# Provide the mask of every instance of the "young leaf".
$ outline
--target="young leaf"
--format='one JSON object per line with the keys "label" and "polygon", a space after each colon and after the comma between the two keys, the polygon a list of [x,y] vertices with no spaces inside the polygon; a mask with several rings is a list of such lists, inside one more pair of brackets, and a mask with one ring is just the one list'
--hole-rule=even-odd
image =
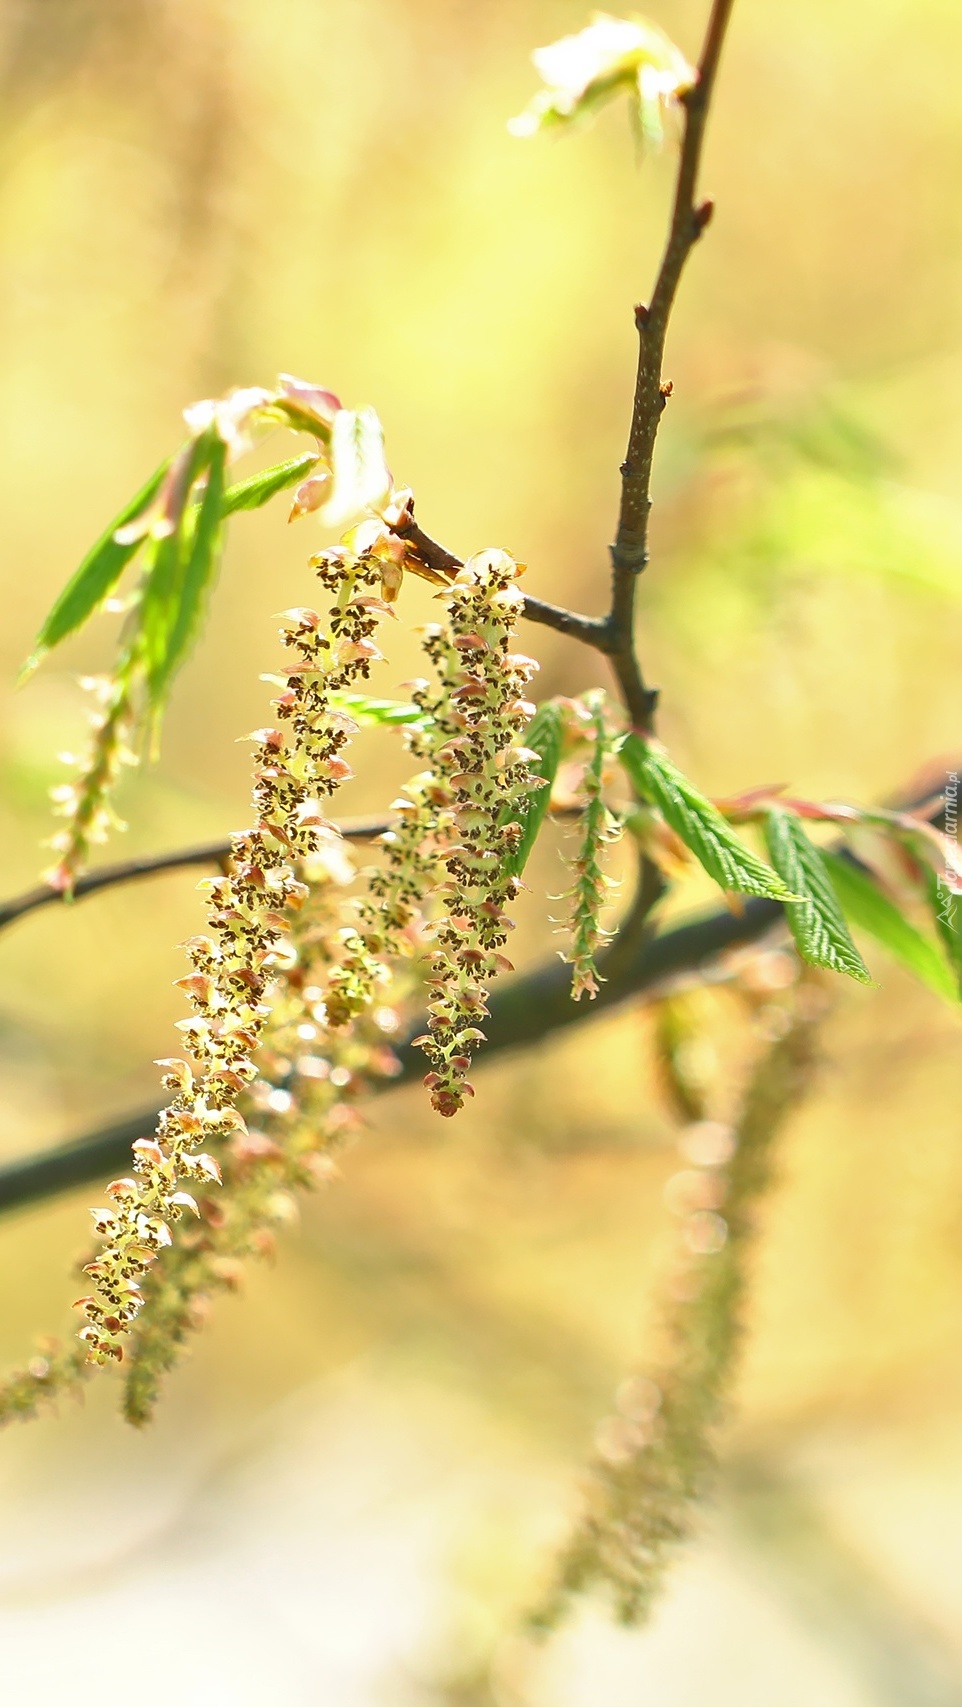
{"label": "young leaf", "polygon": [[260,473],[227,487],[223,495],[222,513],[226,516],[241,510],[251,510],[264,506],[275,495],[306,478],[319,460],[317,452],[308,452],[296,458],[270,467]]}
{"label": "young leaf", "polygon": [[184,561],[178,597],[164,655],[158,662],[151,685],[155,694],[162,695],[182,663],[198,631],[203,615],[205,599],[216,574],[222,542],[227,448],[219,439],[214,444],[209,465],[207,483],[194,519],[192,531],[184,541]]}
{"label": "young leaf", "polygon": [[522,836],[518,847],[508,856],[507,865],[513,875],[520,876],[527,862],[549,806],[552,785],[558,768],[562,744],[563,718],[561,707],[556,699],[541,704],[524,733],[524,744],[538,754],[537,760],[529,762],[531,773],[544,779],[544,785],[533,789],[528,798],[528,804],[521,818]]}
{"label": "young leaf", "polygon": [[785,883],[804,899],[786,904],[786,915],[800,955],[811,964],[846,974],[863,983],[871,983],[871,977],[852,940],[821,852],[807,837],[797,816],[781,808],[771,808],[766,814],[765,837],[772,864]]}
{"label": "young leaf", "polygon": [[159,492],[170,465],[168,458],[160,466],[137,494],[113,520],[91,549],[55,603],[38,634],[33,653],[22,668],[21,679],[25,679],[36,668],[44,654],[81,626],[110,592],[142,543],[141,537],[118,544],[115,534],[144,512]]}
{"label": "young leaf", "polygon": [[[331,707],[344,711],[360,725],[401,726],[423,721],[424,712],[414,704],[391,700],[374,698],[362,694],[334,692],[328,697]],[[283,683],[287,678],[278,678]]]}
{"label": "young leaf", "polygon": [[951,1001],[957,1000],[955,979],[933,942],[916,929],[864,871],[851,862],[826,851],[823,856],[834,890],[850,922],[873,936],[897,959],[936,993]]}
{"label": "young leaf", "polygon": [[620,759],[638,793],[661,810],[663,817],[722,890],[772,898],[784,902],[802,898],[785,884],[780,876],[743,844],[720,813],[669,760],[633,732],[626,737],[620,749]]}
{"label": "young leaf", "polygon": [[176,468],[176,490],[171,499],[170,531],[155,541],[152,558],[146,577],[136,617],[141,655],[146,671],[150,703],[156,708],[164,683],[169,680],[168,658],[173,635],[178,622],[188,564],[193,554],[192,543],[200,512],[190,504],[193,485],[210,470],[214,457],[225,448],[213,429],[208,429],[184,447]]}
{"label": "young leaf", "polygon": [[930,906],[939,936],[958,983],[960,1000],[962,997],[962,894],[952,888],[933,870],[927,865],[924,869],[926,887]]}
{"label": "young leaf", "polygon": [[340,526],[356,518],[366,510],[383,502],[391,491],[391,477],[385,462],[383,432],[376,412],[371,407],[359,411],[339,410],[334,418],[331,434],[330,456],[332,468],[331,493],[319,513],[325,525]]}
{"label": "young leaf", "polygon": [[697,74],[674,44],[656,25],[639,18],[622,19],[598,12],[584,29],[536,51],[531,57],[546,86],[534,96],[526,111],[509,122],[509,130],[516,136],[527,136],[542,128],[561,126],[587,119],[611,99],[625,93],[629,98],[641,139],[658,144],[662,138],[662,107],[694,86]]}

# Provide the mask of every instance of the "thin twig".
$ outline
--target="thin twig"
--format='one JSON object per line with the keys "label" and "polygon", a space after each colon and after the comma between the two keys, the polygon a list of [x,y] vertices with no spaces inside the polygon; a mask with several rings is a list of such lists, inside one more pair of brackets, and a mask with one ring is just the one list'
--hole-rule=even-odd
{"label": "thin twig", "polygon": [[[695,86],[684,98],[685,118],[669,237],[649,305],[639,304],[635,309],[639,354],[627,451],[621,468],[622,490],[616,538],[611,548],[612,572],[611,608],[604,618],[586,616],[527,595],[524,617],[595,648],[609,658],[625,708],[635,728],[650,733],[659,694],[645,684],[634,641],[634,614],[637,577],[646,565],[651,470],[658,425],[671,388],[662,381],[662,364],[668,324],[685,262],[713,212],[710,201],[697,206],[694,199],[709,104],[733,0],[714,0]],[[462,566],[462,560],[430,537],[415,521],[411,505],[392,529],[412,547],[412,566],[438,582],[449,581]]]}
{"label": "thin twig", "polygon": [[[229,837],[217,841],[177,850],[172,853],[113,863],[79,877],[70,896],[48,884],[40,885],[0,905],[0,930],[26,915],[50,904],[69,904],[91,894],[154,875],[187,867],[220,865],[230,858],[232,845]],[[381,818],[353,820],[340,826],[340,832],[347,840],[363,842],[375,839],[389,828],[390,820]]]}
{"label": "thin twig", "polygon": [[647,564],[651,469],[658,426],[671,389],[661,375],[667,327],[686,259],[711,218],[712,202],[694,203],[707,115],[722,45],[734,0],[714,0],[695,85],[684,98],[685,121],[669,236],[649,305],[639,304],[635,309],[639,354],[628,446],[622,468],[622,492],[616,536],[612,548],[612,599],[609,620],[612,662],[627,709],[639,731],[650,732],[658,693],[646,686],[636,656],[633,631],[637,578]]}
{"label": "thin twig", "polygon": [[[413,508],[409,507],[404,517],[393,525],[392,531],[407,542],[411,549],[410,566],[416,571],[427,571],[428,578],[439,583],[449,582],[463,566],[463,560],[429,536],[414,520]],[[607,629],[605,619],[589,617],[528,595],[525,598],[523,615],[528,620],[541,624],[602,651],[607,651]]]}
{"label": "thin twig", "polygon": [[[0,930],[38,909],[54,904],[68,905],[89,895],[175,870],[199,866],[223,866],[232,856],[232,840],[228,837],[212,842],[177,850],[170,853],[113,863],[78,878],[70,896],[48,884],[39,885],[0,904]],[[376,840],[391,828],[396,820],[386,817],[348,820],[337,827],[344,840],[362,843]],[[549,810],[552,819],[564,819],[578,815],[579,807],[560,806]]]}

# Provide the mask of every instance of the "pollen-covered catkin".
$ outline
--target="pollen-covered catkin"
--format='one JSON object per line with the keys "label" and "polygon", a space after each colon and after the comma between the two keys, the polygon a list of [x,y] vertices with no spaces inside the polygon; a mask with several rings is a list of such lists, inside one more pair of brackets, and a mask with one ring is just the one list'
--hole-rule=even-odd
{"label": "pollen-covered catkin", "polygon": [[399,1021],[387,1002],[357,1024],[333,1031],[327,1026],[323,984],[340,949],[346,886],[355,875],[343,842],[331,835],[320,852],[297,866],[310,894],[292,922],[291,940],[297,959],[280,973],[271,997],[271,1012],[256,1059],[259,1077],[240,1100],[246,1124],[216,1144],[225,1190],[201,1201],[202,1219],[175,1228],[173,1247],[145,1280],[145,1303],[135,1325],[125,1365],[125,1416],[138,1426],[150,1419],[163,1375],[177,1362],[189,1333],[203,1325],[213,1296],[239,1287],[247,1259],[272,1254],[277,1227],[295,1216],[295,1192],[327,1183],[337,1174],[332,1156],[359,1124],[356,1102],[376,1080],[394,1075],[399,1065],[388,1043]]}
{"label": "pollen-covered catkin", "polygon": [[[443,854],[455,841],[454,794],[450,786],[428,767],[404,782],[402,794],[390,804],[395,821],[378,839],[384,854],[383,864],[368,873],[367,890],[353,901],[357,925],[346,944],[341,965],[332,971],[331,987],[341,989],[348,978],[353,979],[355,1011],[361,1011],[357,997],[362,988],[355,971],[364,956],[371,965],[412,960],[425,945],[430,905],[444,876]],[[430,693],[430,684],[422,679],[412,684],[413,698],[423,715],[417,724],[403,728],[402,737],[410,753],[430,764],[439,748],[458,731],[446,718],[444,695]],[[374,998],[374,987],[369,986],[368,1003]]]}
{"label": "pollen-covered catkin", "polygon": [[448,814],[453,840],[443,848],[442,918],[435,932],[429,972],[429,1031],[418,1040],[432,1066],[425,1079],[434,1107],[444,1116],[454,1115],[472,1089],[466,1078],[473,1051],[483,1037],[479,1023],[487,1013],[487,984],[499,971],[512,969],[502,951],[511,925],[505,910],[522,888],[505,857],[517,847],[522,833],[517,814],[539,780],[528,768],[534,753],[518,743],[535,709],[523,693],[537,666],[532,659],[508,650],[524,602],[516,583],[520,568],[503,550],[486,550],[470,558],[441,597],[447,605],[447,624],[428,629],[423,643],[440,676],[441,695],[435,713],[442,743],[433,750],[430,786],[436,807]]}
{"label": "pollen-covered catkin", "polygon": [[193,970],[180,982],[194,1013],[178,1024],[191,1060],[164,1060],[164,1085],[174,1096],[160,1116],[156,1136],[135,1142],[133,1175],[107,1187],[108,1204],[93,1211],[95,1231],[105,1242],[99,1257],[85,1268],[94,1290],[78,1302],[87,1320],[81,1332],[90,1362],[103,1363],[123,1357],[122,1343],[144,1304],[143,1278],[159,1254],[172,1243],[171,1227],[185,1213],[200,1217],[195,1191],[208,1192],[221,1178],[209,1141],[245,1129],[236,1101],[258,1075],[252,1059],[271,1009],[264,1000],[276,968],[295,958],[286,937],[289,915],[308,894],[292,863],[313,853],[330,830],[322,804],[352,772],[341,753],[356,725],[328,697],[367,677],[372,663],[381,656],[372,636],[389,607],[382,598],[378,530],[361,527],[340,546],[311,559],[319,580],[333,599],[326,633],[317,611],[302,608],[284,613],[282,639],[294,656],[276,710],[291,734],[270,727],[254,732],[254,828],[234,836],[230,874],[207,881],[209,934],[191,938],[186,946]]}

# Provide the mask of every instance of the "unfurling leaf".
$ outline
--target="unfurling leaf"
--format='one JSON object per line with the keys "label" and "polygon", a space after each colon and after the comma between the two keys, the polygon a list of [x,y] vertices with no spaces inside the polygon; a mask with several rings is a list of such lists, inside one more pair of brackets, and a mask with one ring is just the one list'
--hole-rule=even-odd
{"label": "unfurling leaf", "polygon": [[391,477],[385,462],[383,431],[376,412],[370,407],[358,411],[338,410],[331,429],[330,452],[332,479],[329,496],[319,512],[321,519],[326,526],[340,527],[385,502],[391,490]]}
{"label": "unfurling leaf", "polygon": [[934,943],[917,929],[882,892],[868,874],[852,862],[826,851],[823,856],[834,890],[850,922],[873,936],[901,963],[937,994],[951,1001],[957,1000],[956,981]]}
{"label": "unfurling leaf", "polygon": [[871,977],[851,938],[822,853],[807,837],[798,818],[784,808],[772,808],[766,813],[765,832],[768,849],[773,866],[789,888],[802,897],[802,901],[786,903],[786,915],[800,955],[810,964],[846,974],[863,983],[871,983]]}
{"label": "unfurling leaf", "polygon": [[251,510],[264,506],[276,494],[306,479],[319,460],[316,452],[308,452],[294,459],[275,465],[243,481],[233,484],[225,490],[223,500],[223,512],[225,516],[243,510]]}
{"label": "unfurling leaf", "polygon": [[924,873],[928,899],[939,937],[958,983],[959,996],[962,1000],[962,893],[948,881],[930,868],[925,866]]}
{"label": "unfurling leaf", "polygon": [[279,416],[295,429],[310,432],[325,446],[329,445],[332,425],[336,415],[342,406],[339,398],[329,390],[289,374],[282,373],[278,377],[278,391],[274,406]]}
{"label": "unfurling leaf", "polygon": [[518,846],[508,857],[508,870],[517,877],[522,874],[548,809],[552,787],[560,759],[563,729],[563,712],[559,701],[551,700],[541,704],[524,733],[525,745],[538,756],[529,762],[532,774],[544,779],[543,785],[533,789],[523,812],[514,811],[512,815],[521,823],[522,833]]}
{"label": "unfurling leaf", "polygon": [[633,732],[627,736],[620,750],[621,761],[638,793],[661,810],[663,817],[721,889],[751,895],[766,896],[783,902],[802,899],[769,866],[744,845],[714,805],[662,753]]}
{"label": "unfurling leaf", "polygon": [[359,725],[403,726],[425,721],[423,711],[415,704],[387,699],[374,698],[362,694],[334,692],[330,694],[328,702],[333,709],[343,711]]}
{"label": "unfurling leaf", "polygon": [[[140,654],[145,670],[149,707],[155,713],[172,678],[174,661],[172,655],[175,632],[182,630],[181,614],[189,568],[194,559],[194,545],[197,540],[199,557],[194,570],[204,567],[210,522],[210,508],[205,497],[200,503],[196,487],[207,476],[209,486],[215,461],[220,471],[214,489],[219,520],[225,453],[225,445],[211,426],[181,451],[168,522],[169,530],[154,542],[152,559],[134,615]],[[201,518],[206,506],[208,513],[202,527]]]}
{"label": "unfurling leaf", "polygon": [[109,594],[142,543],[143,535],[118,541],[116,536],[147,511],[158,495],[170,467],[169,459],[163,462],[133,499],[125,506],[91,548],[55,603],[38,634],[33,653],[23,668],[22,677],[26,677],[36,668],[44,654],[81,626]]}
{"label": "unfurling leaf", "polygon": [[642,140],[657,145],[663,139],[662,112],[667,103],[675,102],[696,83],[697,74],[671,40],[656,25],[636,16],[625,19],[597,12],[583,30],[535,51],[532,59],[545,84],[522,114],[508,122],[511,133],[526,137],[542,128],[572,124],[590,117],[608,101],[623,94],[628,95]]}
{"label": "unfurling leaf", "polygon": [[[254,387],[232,389],[225,397],[201,400],[183,411],[190,434],[173,458],[162,464],[91,549],[47,617],[23,674],[29,674],[45,652],[81,627],[111,591],[139,553],[143,568],[122,629],[115,666],[99,688],[91,744],[76,782],[58,790],[58,813],[69,821],[52,842],[60,856],[48,879],[65,892],[71,888],[91,846],[115,820],[110,801],[122,765],[133,763],[147,733],[154,749],[170,684],[196,638],[219,561],[226,517],[236,511],[258,508],[288,486],[311,487],[312,497],[301,507],[314,508],[312,471],[324,477],[322,520],[352,519],[385,500],[391,492],[380,425],[373,410],[345,412],[333,392],[283,374],[275,391]],[[253,446],[260,433],[279,426],[311,433],[315,449],[226,488],[226,466]],[[400,568],[386,552],[382,584],[387,599],[400,577]]]}
{"label": "unfurling leaf", "polygon": [[164,655],[158,664],[152,687],[154,693],[163,694],[183,662],[198,632],[204,613],[206,598],[217,572],[223,537],[226,449],[218,440],[213,447],[208,468],[208,478],[198,509],[183,543],[184,560],[179,593]]}

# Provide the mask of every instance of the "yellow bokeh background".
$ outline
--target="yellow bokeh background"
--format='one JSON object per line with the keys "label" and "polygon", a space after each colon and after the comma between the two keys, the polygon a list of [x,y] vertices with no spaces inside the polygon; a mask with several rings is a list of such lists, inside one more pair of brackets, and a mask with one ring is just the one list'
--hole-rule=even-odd
{"label": "yellow bokeh background", "polygon": [[[635,355],[632,306],[649,288],[664,236],[674,154],[637,161],[624,113],[612,110],[584,135],[519,142],[504,127],[534,89],[528,52],[585,21],[570,0],[0,0],[0,478],[3,548],[0,648],[0,837],[5,895],[34,880],[60,751],[78,746],[85,706],[75,678],[109,659],[115,620],[104,616],[17,693],[12,683],[46,609],[93,537],[176,441],[185,403],[289,370],[379,410],[395,477],[413,486],[422,524],[460,553],[497,543],[527,563],[530,591],[595,612],[604,602]],[[675,1164],[672,1123],[654,1082],[650,1015],[630,1008],[478,1072],[478,1101],[449,1129],[412,1089],[384,1099],[334,1190],[312,1204],[241,1298],[221,1303],[148,1435],[124,1430],[110,1389],[0,1444],[0,1675],[11,1703],[102,1699],[88,1629],[107,1626],[125,1668],[153,1604],[181,1628],[209,1604],[217,1632],[185,1634],[184,1703],[476,1701],[469,1676],[565,1522],[593,1427],[622,1371],[641,1360],[671,1230],[661,1191]],[[684,280],[665,358],[675,391],[658,440],[651,564],[640,591],[639,650],[662,694],[661,737],[702,787],[719,794],[778,780],[810,795],[879,800],[962,752],[962,251],[960,13],[946,0],[813,0],[803,8],[736,0],[702,175],[717,212]],[[717,1509],[649,1633],[613,1634],[593,1614],[518,1674],[524,1702],[943,1704],[962,1701],[962,1124],[959,1117],[959,1016],[869,949],[877,989],[841,991],[817,1091],[791,1124],[758,1255],[746,1353]],[[21,921],[0,940],[0,1157],[24,1155],[149,1102],[178,1008],[179,941],[199,925],[189,872]],[[277,610],[311,600],[305,561],[320,539],[312,520],[287,528],[283,502],[235,524],[205,636],[175,690],[159,762],[124,786],[129,831],[114,851],[158,851],[224,834],[246,818],[247,730],[263,722]],[[0,1225],[3,1357],[16,1362],[39,1332],[62,1331],[88,1194],[78,1193]],[[397,741],[365,732],[344,811],[383,810],[405,772]],[[550,831],[522,907],[519,960],[555,953],[550,900],[565,883]],[[545,630],[528,630],[543,692],[575,693],[604,679],[597,659]],[[705,5],[665,0],[657,21],[694,57]],[[417,643],[399,629],[381,690],[417,672]],[[404,589],[411,622],[431,620],[430,588]],[[148,1664],[138,1699],[162,1700]]]}

